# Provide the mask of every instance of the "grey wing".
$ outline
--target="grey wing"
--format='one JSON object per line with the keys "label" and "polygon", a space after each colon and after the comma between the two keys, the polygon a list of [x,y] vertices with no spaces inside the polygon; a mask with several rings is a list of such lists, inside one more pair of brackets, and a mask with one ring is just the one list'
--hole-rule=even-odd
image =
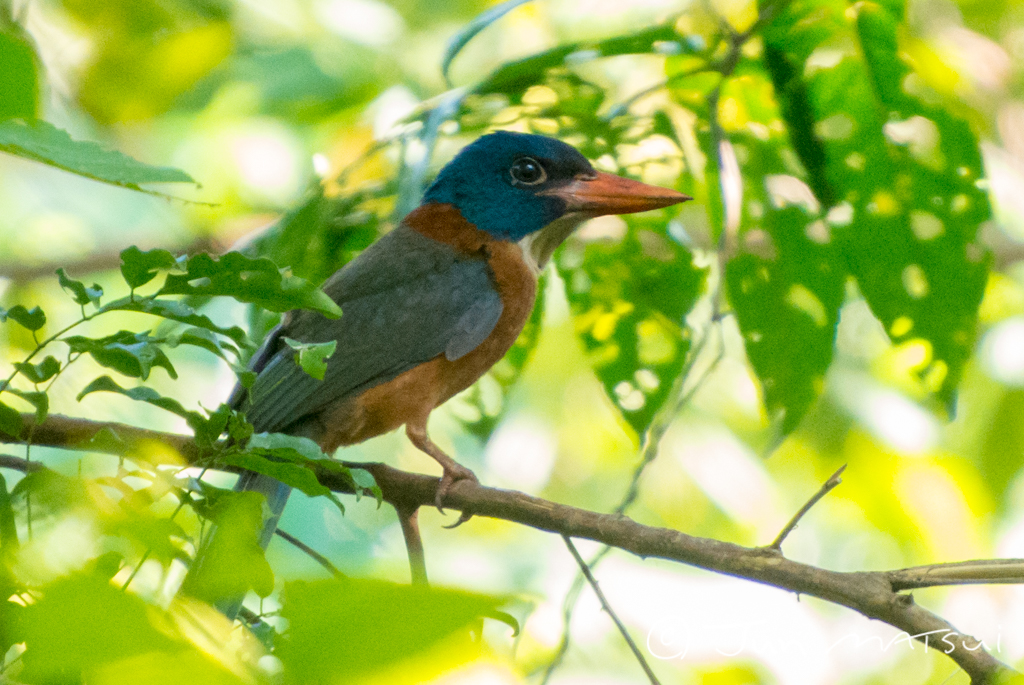
{"label": "grey wing", "polygon": [[455,360],[478,346],[492,331],[502,311],[502,302],[491,281],[489,269],[484,261],[451,259],[419,261],[429,268],[406,271],[406,278],[370,271],[378,280],[377,288],[368,288],[365,280],[359,280],[358,296],[352,297],[350,290],[330,294],[341,302],[344,314],[338,321],[304,313],[282,334],[308,341],[338,340],[338,346],[329,361],[324,381],[315,380],[299,368],[289,347],[279,351],[267,361],[249,394],[248,419],[258,431],[280,431],[338,399],[342,399],[389,380],[415,366],[443,354]]}

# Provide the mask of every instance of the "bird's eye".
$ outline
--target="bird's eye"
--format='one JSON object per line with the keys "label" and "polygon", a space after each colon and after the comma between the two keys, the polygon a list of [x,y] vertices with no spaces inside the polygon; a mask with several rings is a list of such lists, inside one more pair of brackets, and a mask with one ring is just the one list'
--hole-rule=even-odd
{"label": "bird's eye", "polygon": [[547,175],[544,169],[539,162],[532,158],[528,157],[517,159],[510,168],[510,173],[514,185],[537,185],[547,180]]}

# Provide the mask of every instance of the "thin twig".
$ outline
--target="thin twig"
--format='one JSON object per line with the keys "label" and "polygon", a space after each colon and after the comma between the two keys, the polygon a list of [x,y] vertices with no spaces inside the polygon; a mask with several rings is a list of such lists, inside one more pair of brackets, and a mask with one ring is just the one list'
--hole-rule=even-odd
{"label": "thin twig", "polygon": [[347,577],[330,560],[297,538],[278,527],[275,530],[275,534],[294,546],[317,562],[335,577],[340,578]]}
{"label": "thin twig", "polygon": [[[724,357],[724,345],[720,338],[717,352],[712,360],[686,390],[686,382],[695,367],[719,321],[720,316],[717,305],[717,296],[712,295],[713,313],[707,329],[691,352],[690,357],[677,379],[672,394],[675,399],[666,403],[656,415],[644,436],[641,451],[641,459],[635,468],[625,494],[613,513],[623,516],[639,496],[641,479],[646,469],[657,457],[660,443],[672,421],[691,401]],[[557,650],[545,668],[540,685],[546,685],[568,651],[571,640],[571,618],[585,579],[582,574],[577,574],[563,602],[563,633]],[[589,567],[595,568],[613,548],[606,545],[589,561]]]}
{"label": "thin twig", "polygon": [[777,550],[781,552],[781,545],[786,538],[797,526],[799,522],[810,510],[816,503],[842,482],[841,475],[848,466],[844,463],[819,489],[796,513],[778,535],[768,548]]}
{"label": "thin twig", "polygon": [[395,507],[400,522],[409,558],[412,585],[428,585],[424,550],[418,524],[418,508]]}
{"label": "thin twig", "polygon": [[570,537],[562,535],[564,542],[579,566],[580,570],[587,580],[598,598],[603,608],[612,619],[639,663],[653,685],[661,685],[651,669],[644,656],[629,634],[625,626],[610,605],[587,564],[580,555]]}

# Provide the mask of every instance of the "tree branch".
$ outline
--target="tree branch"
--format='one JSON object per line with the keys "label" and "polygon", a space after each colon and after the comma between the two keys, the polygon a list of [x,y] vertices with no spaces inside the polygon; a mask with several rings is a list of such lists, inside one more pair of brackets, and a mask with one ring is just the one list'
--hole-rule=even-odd
{"label": "tree branch", "polygon": [[[941,584],[942,579],[958,584],[969,582],[1024,582],[1017,574],[1024,568],[1024,560],[976,561],[884,572],[836,572],[787,559],[775,550],[745,547],[721,541],[691,536],[675,530],[642,525],[624,516],[597,513],[545,500],[514,491],[486,487],[467,479],[454,484],[446,499],[446,506],[469,514],[506,520],[564,536],[594,540],[632,553],[642,558],[656,557],[814,597],[849,608],[892,626],[910,636],[945,634],[952,636],[962,635],[950,623],[915,603],[911,595],[898,593],[902,589]],[[34,444],[75,449],[91,449],[83,444],[102,429],[110,429],[124,440],[157,440],[177,449],[187,460],[196,456],[189,437],[146,430],[120,424],[98,422],[52,415],[34,430]],[[436,477],[407,472],[379,463],[349,463],[345,465],[370,471],[381,489],[384,499],[401,510],[432,505],[438,483]],[[993,682],[997,675],[1013,671],[978,646],[978,641],[965,636],[948,655],[968,674],[976,685]],[[352,493],[352,485],[342,476],[323,469],[316,474],[321,483],[338,493]],[[5,466],[16,468],[13,458],[6,458]],[[0,435],[1,442],[15,442],[13,438]],[[34,418],[25,414],[26,425]],[[964,643],[976,645],[968,650]]]}

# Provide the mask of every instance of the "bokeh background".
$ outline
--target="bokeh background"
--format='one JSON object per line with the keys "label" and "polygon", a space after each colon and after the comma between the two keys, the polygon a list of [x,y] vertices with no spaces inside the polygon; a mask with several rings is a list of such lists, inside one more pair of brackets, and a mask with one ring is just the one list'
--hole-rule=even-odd
{"label": "bokeh background", "polygon": [[[16,0],[8,7],[37,50],[41,68],[41,116],[79,139],[95,140],[146,162],[183,168],[199,186],[167,185],[156,196],[110,187],[11,156],[0,156],[0,303],[42,304],[53,321],[78,315],[52,276],[57,266],[118,292],[117,254],[128,245],[184,251],[257,248],[316,281],[389,228],[415,198],[406,195],[487,126],[565,133],[536,112],[553,102],[599,119],[611,112],[648,120],[667,110],[674,96],[662,85],[675,57],[658,52],[605,57],[571,49],[563,61],[565,93],[543,85],[516,99],[497,92],[474,101],[471,113],[438,126],[433,147],[422,144],[427,115],[451,89],[481,83],[505,65],[554,48],[629,36],[663,24],[697,42],[720,19],[741,31],[751,26],[757,7],[749,0],[541,0],[524,4],[484,29],[453,60],[447,84],[440,69],[449,41],[490,4],[476,0]],[[785,544],[787,556],[839,571],[877,570],[986,557],[1024,557],[1024,7],[1018,0],[911,0],[906,21],[907,39],[950,110],[968,120],[981,145],[993,214],[981,234],[994,259],[979,313],[980,329],[952,417],[936,410],[922,395],[914,347],[894,346],[855,289],[849,287],[836,338],[836,356],[806,417],[789,436],[766,410],[734,318],[708,325],[712,302],[705,298],[690,315],[693,339],[708,339],[689,376],[695,391],[670,422],[628,515],[642,522],[745,545],[767,545],[807,497],[840,465],[848,464],[843,484],[817,505]],[[967,683],[951,661],[847,610],[735,579],[613,551],[597,569],[601,587],[668,683]],[[507,389],[495,377],[432,415],[431,435],[489,485],[512,488],[579,507],[610,512],[622,501],[641,456],[641,438],[609,398],[574,327],[563,279],[547,273],[538,341],[519,377]],[[521,635],[488,621],[483,652],[452,669],[416,665],[441,683],[540,683],[566,632],[563,604],[578,569],[559,538],[527,528],[479,517],[453,531],[440,528],[453,519],[424,509],[421,522],[431,582],[513,597],[508,610],[523,623]],[[393,510],[348,500],[344,517],[331,503],[294,494],[281,524],[349,574],[407,582],[409,565]],[[693,252],[697,266],[715,267],[715,199],[691,189],[679,147],[652,127],[598,159],[598,165],[688,189],[697,200],[650,220]],[[919,590],[914,598],[985,642],[1008,664],[1024,661],[1024,587],[998,586]],[[571,643],[549,683],[635,683],[643,675],[589,589],[584,589],[570,617]],[[19,558],[23,575],[43,584],[122,544],[101,533],[102,511],[82,507],[40,520]],[[171,430],[186,430],[182,421],[124,397],[74,398],[98,370],[84,362],[68,372],[51,392],[51,411]],[[235,375],[213,356],[176,350],[177,382],[155,371],[152,384],[190,407],[214,407],[229,394]],[[344,457],[434,473],[434,464],[397,433],[345,450]],[[68,475],[113,475],[119,466],[112,457],[34,448],[31,456]],[[314,561],[276,538],[267,552],[279,582],[326,575]],[[182,568],[152,560],[143,564],[132,591],[153,599],[172,593]],[[269,320],[236,304],[213,301],[206,311],[215,318],[265,331]],[[0,327],[0,372],[33,345],[27,331]],[[625,224],[616,218],[587,225],[580,244],[621,238]],[[127,317],[108,326],[148,325]],[[281,233],[305,221],[318,228]],[[596,96],[574,78],[598,85]],[[585,557],[598,547],[580,542]]]}

